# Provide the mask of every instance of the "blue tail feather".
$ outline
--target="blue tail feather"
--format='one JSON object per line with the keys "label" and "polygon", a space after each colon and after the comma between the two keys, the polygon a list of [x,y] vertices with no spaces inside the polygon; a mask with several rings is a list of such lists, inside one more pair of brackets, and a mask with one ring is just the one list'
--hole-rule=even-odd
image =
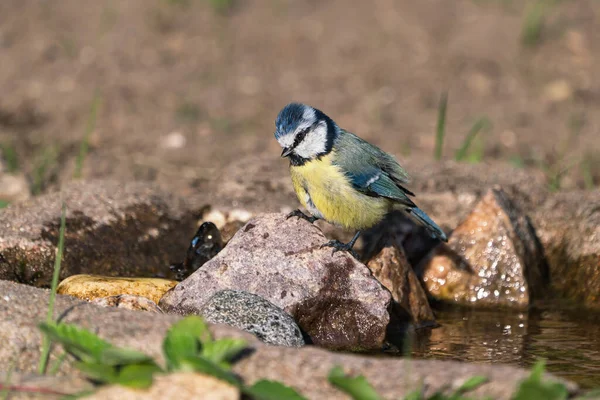
{"label": "blue tail feather", "polygon": [[437,238],[447,243],[447,236],[439,226],[425,213],[419,208],[415,207],[415,208],[410,209],[410,214],[414,217],[423,225],[428,229],[432,236]]}

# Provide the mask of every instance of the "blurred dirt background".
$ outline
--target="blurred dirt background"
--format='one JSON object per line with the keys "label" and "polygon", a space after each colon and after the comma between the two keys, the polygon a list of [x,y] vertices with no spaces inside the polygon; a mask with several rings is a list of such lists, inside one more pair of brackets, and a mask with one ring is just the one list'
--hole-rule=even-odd
{"label": "blurred dirt background", "polygon": [[594,187],[600,183],[600,92],[598,65],[600,54],[600,3],[594,0],[523,2],[515,0],[382,0],[367,2],[336,0],[103,0],[4,0],[0,4],[0,143],[7,170],[24,174],[34,194],[50,190],[73,178],[83,142],[84,148],[83,177],[157,181],[179,195],[196,192],[227,163],[249,155],[278,158],[280,149],[273,138],[274,118],[282,106],[291,101],[306,102],[323,110],[341,125],[402,158],[433,159],[439,96],[448,91],[448,107],[443,159],[453,158],[472,126],[482,117],[489,121],[470,148],[467,160],[486,163],[501,161],[517,167],[538,169],[555,189]]}

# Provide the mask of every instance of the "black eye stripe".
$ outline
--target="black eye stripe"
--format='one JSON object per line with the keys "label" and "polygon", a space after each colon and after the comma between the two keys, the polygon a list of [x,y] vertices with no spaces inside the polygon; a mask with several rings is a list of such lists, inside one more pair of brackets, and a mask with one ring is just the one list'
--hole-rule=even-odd
{"label": "black eye stripe", "polygon": [[298,133],[295,138],[294,142],[293,147],[295,147],[303,140],[310,129],[310,127],[308,127]]}

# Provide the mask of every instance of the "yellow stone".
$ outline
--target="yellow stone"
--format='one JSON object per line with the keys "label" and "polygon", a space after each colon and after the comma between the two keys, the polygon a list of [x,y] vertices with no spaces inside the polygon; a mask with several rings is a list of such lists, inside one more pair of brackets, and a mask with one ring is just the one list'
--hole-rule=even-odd
{"label": "yellow stone", "polygon": [[81,274],[71,276],[65,279],[58,285],[57,292],[64,295],[69,295],[89,301],[98,298],[125,294],[145,297],[157,303],[166,292],[177,284],[177,281],[157,278],[143,278],[109,277],[105,276]]}

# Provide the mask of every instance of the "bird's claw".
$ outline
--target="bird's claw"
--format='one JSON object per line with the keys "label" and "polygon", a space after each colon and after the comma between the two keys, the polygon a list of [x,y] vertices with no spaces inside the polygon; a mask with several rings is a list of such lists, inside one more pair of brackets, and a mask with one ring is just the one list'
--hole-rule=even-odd
{"label": "bird's claw", "polygon": [[298,209],[296,209],[288,214],[285,219],[288,219],[292,217],[296,217],[301,218],[311,223],[311,224],[315,222],[317,218],[313,216],[308,216]]}
{"label": "bird's claw", "polygon": [[320,248],[328,247],[332,247],[333,248],[332,255],[339,251],[345,251],[351,254],[354,258],[358,259],[358,255],[353,251],[352,246],[353,248],[353,243],[343,243],[337,240],[330,240],[330,241],[320,246]]}

